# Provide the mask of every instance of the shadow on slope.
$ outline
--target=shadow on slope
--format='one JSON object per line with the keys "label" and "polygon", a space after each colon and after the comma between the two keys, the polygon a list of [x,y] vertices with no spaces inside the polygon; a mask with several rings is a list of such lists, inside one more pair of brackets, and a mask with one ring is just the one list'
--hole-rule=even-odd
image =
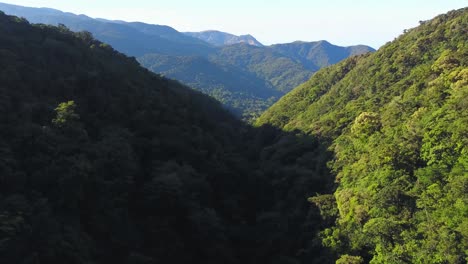
{"label": "shadow on slope", "polygon": [[219,103],[174,81],[163,78],[140,67],[136,61],[117,52],[110,47],[94,39],[87,32],[73,33],[66,28],[41,25],[32,26],[25,20],[0,14],[0,59],[3,66],[0,70],[0,222],[0,263],[278,263],[325,263],[328,255],[316,238],[316,232],[322,227],[318,209],[307,203],[306,198],[316,193],[328,192],[333,183],[325,164],[330,157],[321,141],[297,132],[286,133],[271,127],[253,128],[243,124],[221,108]]}

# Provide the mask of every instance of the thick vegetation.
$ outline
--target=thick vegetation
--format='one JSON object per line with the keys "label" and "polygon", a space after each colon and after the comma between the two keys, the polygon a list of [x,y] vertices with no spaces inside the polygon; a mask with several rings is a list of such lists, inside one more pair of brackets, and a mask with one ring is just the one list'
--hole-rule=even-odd
{"label": "thick vegetation", "polygon": [[318,135],[329,140],[334,156],[330,166],[336,175],[337,188],[333,195],[326,194],[312,197],[311,201],[321,208],[323,218],[333,224],[321,233],[323,243],[342,257],[336,263],[466,263],[468,256],[468,58],[468,8],[439,16],[429,21],[422,21],[419,27],[409,30],[396,40],[386,45],[374,54],[355,57],[318,72],[307,82],[280,100],[258,120],[258,124],[271,124],[289,131],[298,129],[310,135]]}
{"label": "thick vegetation", "polygon": [[[128,264],[183,263],[361,263],[465,263],[468,259],[468,106],[468,11],[467,7],[423,22],[374,54],[361,55],[320,71],[277,103],[258,120],[259,127],[253,128],[242,123],[228,113],[213,99],[140,67],[137,61],[96,40],[87,32],[74,33],[64,26],[30,25],[26,20],[0,14],[0,150],[0,263],[123,263]],[[252,52],[250,67],[259,73],[275,75],[264,67],[254,66],[263,57]],[[210,61],[194,59],[189,63],[210,67]],[[154,28],[136,24],[139,29],[155,34]]]}
{"label": "thick vegetation", "polygon": [[94,39],[86,32],[73,33],[64,26],[30,25],[26,20],[0,14],[0,110],[0,263],[124,263],[128,264],[179,263],[267,263],[327,262],[327,254],[315,236],[321,227],[319,211],[306,202],[306,198],[331,185],[324,165],[328,155],[319,141],[300,133],[284,133],[271,127],[252,129],[233,117],[211,98],[142,68],[136,61],[117,52],[109,46]]}

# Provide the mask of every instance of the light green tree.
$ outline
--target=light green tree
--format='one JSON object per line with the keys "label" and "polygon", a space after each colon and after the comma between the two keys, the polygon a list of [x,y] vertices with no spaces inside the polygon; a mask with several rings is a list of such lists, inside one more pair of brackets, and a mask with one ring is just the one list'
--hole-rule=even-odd
{"label": "light green tree", "polygon": [[79,115],[75,113],[76,106],[74,101],[67,101],[69,102],[64,102],[59,104],[57,108],[55,108],[56,113],[56,117],[52,120],[53,124],[59,127],[61,127],[68,123],[79,119]]}

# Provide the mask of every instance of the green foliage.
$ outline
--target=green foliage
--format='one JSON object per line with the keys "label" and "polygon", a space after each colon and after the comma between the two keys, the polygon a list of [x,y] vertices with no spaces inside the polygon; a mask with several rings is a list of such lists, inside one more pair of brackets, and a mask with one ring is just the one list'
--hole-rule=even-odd
{"label": "green foliage", "polygon": [[320,209],[320,213],[321,215],[325,220],[331,218],[333,219],[338,216],[338,210],[336,206],[336,201],[334,196],[330,194],[325,194],[327,195],[319,195],[312,197],[308,198],[308,201],[313,203]]}
{"label": "green foliage", "polygon": [[79,119],[79,116],[75,111],[76,106],[74,101],[67,101],[69,102],[60,103],[56,109],[55,108],[56,113],[56,117],[52,121],[53,124],[57,126],[63,126],[68,123]]}
{"label": "green foliage", "polygon": [[[370,51],[369,49],[355,49],[335,46],[328,44],[331,48],[323,50],[320,45],[314,45],[317,43],[303,43],[309,48],[310,52],[301,51],[304,47],[299,46],[295,43],[280,45],[276,45],[269,47],[262,47],[245,44],[238,44],[221,47],[215,52],[209,54],[208,58],[200,57],[193,57],[169,56],[154,54],[148,54],[139,58],[140,63],[154,72],[159,72],[167,76],[178,80],[217,99],[238,115],[248,120],[254,119],[286,93],[309,78],[311,74],[321,68],[337,62],[353,54],[360,54]],[[314,62],[318,58],[325,58],[328,62],[320,63]],[[308,53],[307,57],[302,53]]]}
{"label": "green foliage", "polygon": [[251,120],[258,116],[288,91],[308,79],[312,73],[300,64],[280,54],[275,53],[264,47],[256,47],[245,44],[238,44],[219,48],[216,52],[211,53],[207,58],[200,56],[171,56],[155,54],[148,54],[137,59],[142,65],[153,71],[178,80],[213,97],[223,103],[231,111],[245,120]]}
{"label": "green foliage", "polygon": [[273,85],[268,81],[242,68],[231,65],[222,65],[205,58],[197,56],[182,57],[153,54],[148,54],[137,59],[141,64],[154,72],[158,72],[168,77],[176,79],[218,100],[236,115],[246,120],[249,120],[258,116],[279,98],[283,93],[275,90]]}
{"label": "green foliage", "polygon": [[362,257],[357,256],[343,255],[336,262],[336,264],[360,264],[364,262],[364,259],[363,261]]}
{"label": "green foliage", "polygon": [[[306,83],[298,87],[275,104],[257,120],[257,124],[272,124],[290,131],[298,129],[306,133],[327,138],[335,156],[329,165],[336,175],[337,186],[334,196],[338,213],[336,220],[329,220],[335,210],[329,203],[333,198],[321,195],[310,199],[318,205],[323,215],[332,224],[321,233],[323,243],[332,248],[339,254],[363,256],[361,261],[372,263],[465,263],[468,258],[467,251],[468,191],[466,183],[468,179],[468,168],[466,163],[468,151],[468,113],[467,109],[468,87],[468,41],[466,31],[468,27],[468,9],[464,8],[441,15],[408,31],[396,40],[387,44],[374,54],[355,57],[318,72]],[[342,257],[341,261],[349,261]]]}
{"label": "green foliage", "polygon": [[330,263],[329,253],[316,237],[321,225],[321,218],[317,209],[305,200],[315,193],[331,190],[332,180],[325,165],[330,155],[318,140],[298,132],[286,133],[271,127],[253,128],[241,122],[223,109],[220,103],[175,81],[164,78],[141,67],[134,58],[127,57],[95,39],[88,32],[74,33],[62,26],[30,25],[27,21],[0,14],[0,60],[4,66],[0,68],[0,263],[308,263]]}
{"label": "green foliage", "polygon": [[[235,119],[214,100],[182,85],[141,68],[134,58],[129,58],[96,40],[88,32],[74,33],[61,26],[31,25],[26,21],[0,14],[0,74],[0,263],[332,263],[335,258],[341,263],[465,263],[468,255],[468,127],[467,8],[442,15],[406,33],[374,54],[361,55],[322,70],[282,99],[258,119],[258,127],[252,128]],[[248,50],[251,57],[247,66],[256,73],[273,78],[277,73],[263,62],[280,63],[285,60]],[[224,94],[221,88],[214,93]]]}
{"label": "green foliage", "polygon": [[359,136],[364,135],[369,135],[379,130],[381,126],[380,118],[379,117],[377,113],[369,112],[364,112],[357,116],[352,126],[351,127],[351,133],[352,133]]}
{"label": "green foliage", "polygon": [[222,65],[232,65],[248,71],[271,83],[274,89],[283,93],[287,93],[295,87],[310,78],[312,71],[307,70],[304,66],[285,56],[263,47],[257,47],[245,44],[238,44],[236,45],[232,45],[221,48],[218,52],[210,56],[210,59],[215,62]]}

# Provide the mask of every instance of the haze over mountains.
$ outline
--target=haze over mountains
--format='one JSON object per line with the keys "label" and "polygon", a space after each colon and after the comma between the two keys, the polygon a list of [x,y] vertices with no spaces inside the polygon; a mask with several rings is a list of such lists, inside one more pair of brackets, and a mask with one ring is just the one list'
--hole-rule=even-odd
{"label": "haze over mountains", "polygon": [[[280,97],[308,79],[318,69],[335,63],[350,56],[364,53],[375,50],[367,46],[338,47],[325,41],[311,42],[298,42],[269,46],[264,46],[250,35],[236,36],[231,34],[217,31],[182,33],[168,26],[154,25],[136,22],[113,21],[102,19],[95,19],[82,15],[77,15],[48,8],[31,8],[0,3],[0,9],[9,14],[27,18],[30,22],[56,25],[63,24],[74,31],[89,31],[98,39],[111,45],[116,49],[130,56],[135,56],[140,63],[155,72],[180,81],[217,99],[235,114],[248,119],[257,116]],[[220,73],[227,78],[219,78]]]}

